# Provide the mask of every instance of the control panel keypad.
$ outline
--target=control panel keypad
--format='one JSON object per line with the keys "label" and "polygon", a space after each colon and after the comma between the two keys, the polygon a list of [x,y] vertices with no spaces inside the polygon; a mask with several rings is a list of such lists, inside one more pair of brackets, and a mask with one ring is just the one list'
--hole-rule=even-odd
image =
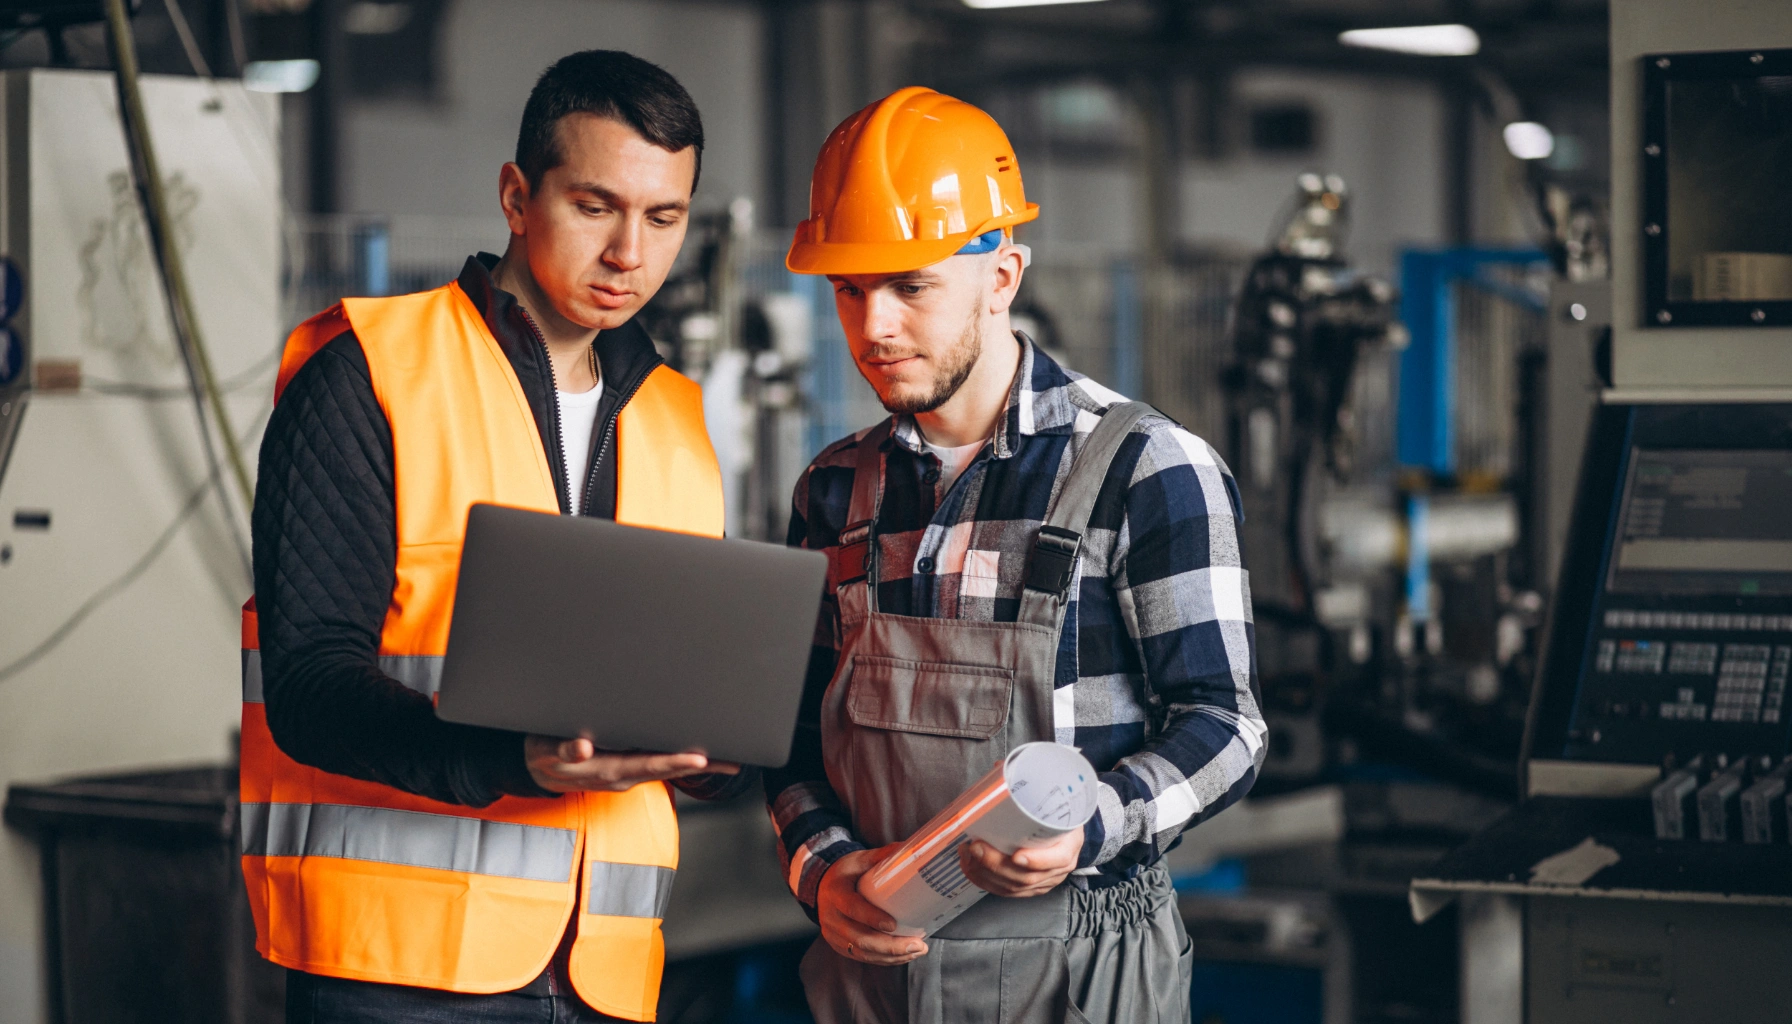
{"label": "control panel keypad", "polygon": [[1694,640],[1603,637],[1594,649],[1594,671],[1607,675],[1659,678],[1671,690],[1656,690],[1659,696],[1641,703],[1620,698],[1603,701],[1606,716],[1653,715],[1667,721],[1751,724],[1779,724],[1786,713],[1785,695],[1792,668],[1792,644],[1762,643],[1778,632],[1792,637],[1792,615],[1655,611],[1607,609],[1601,619],[1608,630],[1650,630],[1740,634],[1733,643],[1704,637]]}

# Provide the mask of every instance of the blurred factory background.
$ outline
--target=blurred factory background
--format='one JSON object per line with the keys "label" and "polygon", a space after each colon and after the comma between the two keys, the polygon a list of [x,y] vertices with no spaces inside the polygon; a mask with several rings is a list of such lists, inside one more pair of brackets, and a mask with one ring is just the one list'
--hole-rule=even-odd
{"label": "blurred factory background", "polygon": [[[233,873],[233,738],[239,712],[236,610],[247,594],[245,498],[230,448],[252,469],[284,332],[340,297],[416,291],[451,279],[468,253],[505,247],[496,187],[529,88],[545,65],[578,48],[625,48],[672,71],[701,106],[708,140],[696,217],[677,271],[645,314],[665,356],[702,383],[736,536],[782,540],[794,478],[820,446],[883,415],[847,355],[826,284],[782,267],[817,148],[836,122],[897,87],[923,83],[985,107],[1010,132],[1041,219],[1020,232],[1035,254],[1019,300],[1021,326],[1071,365],[1174,416],[1225,455],[1241,486],[1271,755],[1249,800],[1190,833],[1170,858],[1197,955],[1194,1020],[1208,1024],[1557,1020],[1524,993],[1524,913],[1493,895],[1418,914],[1412,881],[1537,791],[1520,767],[1590,424],[1619,391],[1786,387],[1790,293],[1678,295],[1740,310],[1691,330],[1641,331],[1643,295],[1642,54],[1792,46],[1788,8],[1751,0],[1110,0],[1042,5],[1005,0],[136,0],[131,25],[167,209],[210,365],[197,371],[174,329],[136,186],[98,3],[0,3],[0,248],[8,258],[0,363],[0,778],[13,787],[0,844],[0,1024],[103,1020],[271,1020],[280,982],[251,951]],[[783,890],[762,807],[684,807],[685,854],[667,923],[666,1021],[805,1022],[793,966],[812,929]],[[1760,175],[1790,168],[1784,110],[1761,154]],[[1792,220],[1777,212],[1777,240],[1753,247],[1792,254]],[[1650,1008],[1675,1006],[1640,977]],[[1618,759],[1662,768],[1658,751]]]}

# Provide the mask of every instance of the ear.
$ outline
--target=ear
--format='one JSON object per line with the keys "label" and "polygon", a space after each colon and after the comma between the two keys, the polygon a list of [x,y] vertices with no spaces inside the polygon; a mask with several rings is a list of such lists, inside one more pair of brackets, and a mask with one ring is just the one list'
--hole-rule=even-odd
{"label": "ear", "polygon": [[995,252],[991,269],[991,287],[988,312],[993,315],[1005,312],[1011,307],[1017,295],[1024,271],[1025,260],[1020,249],[1011,243],[1006,243]]}
{"label": "ear", "polygon": [[500,203],[511,233],[517,236],[526,234],[524,211],[530,199],[529,183],[518,164],[508,161],[501,167],[499,186]]}

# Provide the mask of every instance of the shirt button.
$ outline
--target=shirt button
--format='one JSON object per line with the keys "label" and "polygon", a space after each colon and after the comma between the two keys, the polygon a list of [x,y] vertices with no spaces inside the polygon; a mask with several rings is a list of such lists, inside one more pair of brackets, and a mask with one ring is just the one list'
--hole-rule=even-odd
{"label": "shirt button", "polygon": [[923,574],[931,574],[935,567],[935,561],[933,557],[928,556],[920,558],[917,564],[918,571]]}
{"label": "shirt button", "polygon": [[940,470],[936,467],[929,467],[922,475],[922,481],[930,485],[937,483],[941,476]]}

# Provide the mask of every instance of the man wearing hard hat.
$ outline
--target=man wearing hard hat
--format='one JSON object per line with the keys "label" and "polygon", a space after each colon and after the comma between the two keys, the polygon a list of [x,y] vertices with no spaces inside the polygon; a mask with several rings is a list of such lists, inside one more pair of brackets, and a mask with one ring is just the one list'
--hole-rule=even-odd
{"label": "man wearing hard hat", "polygon": [[[1248,792],[1264,753],[1247,576],[1239,558],[1237,486],[1212,448],[1168,419],[1060,366],[1009,323],[1029,253],[1011,231],[1039,213],[1024,197],[1016,156],[1002,129],[984,111],[926,88],[906,88],[853,115],[826,140],[813,172],[810,211],[786,258],[792,272],[827,275],[852,357],[892,417],[824,449],[796,486],[789,543],[824,551],[831,561],[802,718],[789,766],[765,777],[790,887],[823,933],[802,964],[810,1004],[819,1022],[1187,1022],[1190,948],[1161,857],[1184,831]],[[1100,772],[1099,810],[1085,828],[1009,856],[974,840],[959,852],[966,876],[991,894],[928,939],[894,935],[895,921],[857,893],[860,876],[1019,743],[1052,739],[1079,747]]]}

